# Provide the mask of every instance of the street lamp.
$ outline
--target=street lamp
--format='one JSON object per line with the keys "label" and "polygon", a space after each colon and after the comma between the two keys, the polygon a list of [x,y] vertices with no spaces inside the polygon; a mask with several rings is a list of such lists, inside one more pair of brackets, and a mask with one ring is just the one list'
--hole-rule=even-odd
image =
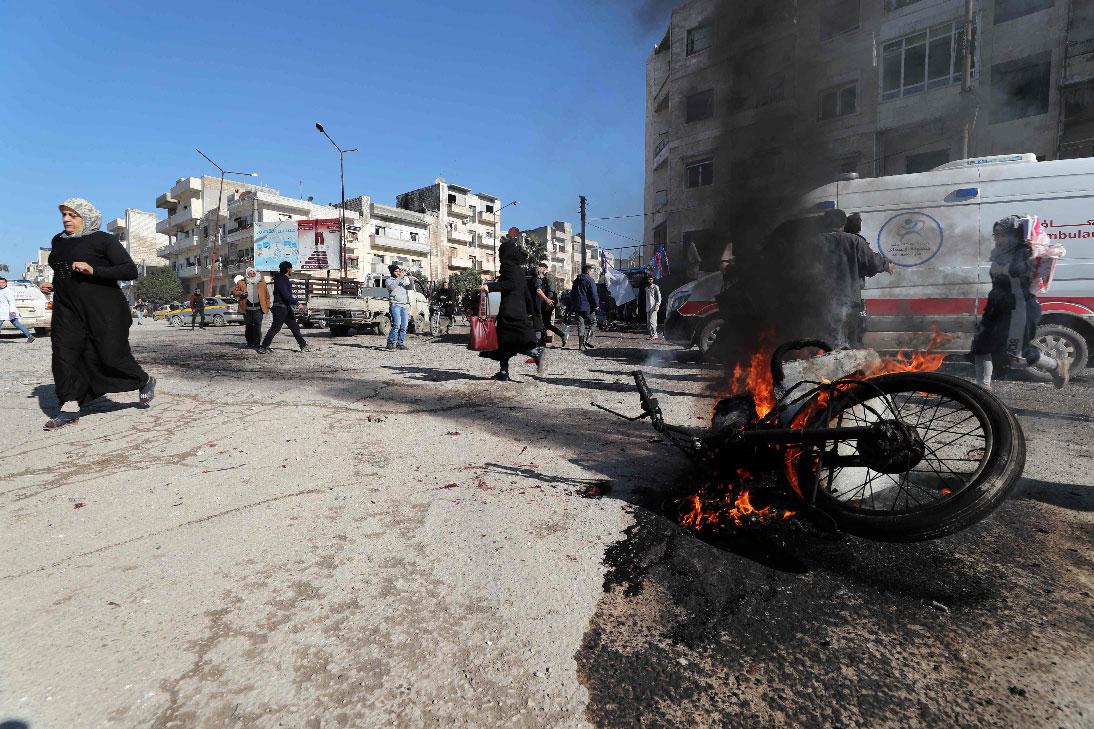
{"label": "street lamp", "polygon": [[220,172],[220,187],[218,195],[218,200],[217,213],[215,223],[215,234],[211,245],[210,264],[209,295],[213,294],[214,277],[215,267],[216,247],[220,237],[220,221],[223,199],[224,178],[226,174],[230,174],[253,177],[257,177],[259,173],[253,172],[249,172],[227,171],[215,162],[199,149],[195,149],[198,153],[217,168]]}
{"label": "street lamp", "polygon": [[501,210],[507,207],[520,204],[520,200],[514,200],[498,208],[495,217],[494,256],[493,264],[495,278],[498,274],[498,238],[500,234],[500,230],[499,225]]}
{"label": "street lamp", "polygon": [[356,148],[343,149],[335,142],[325,130],[324,126],[320,123],[316,122],[315,127],[320,132],[329,140],[339,153],[340,165],[341,204],[340,211],[340,272],[343,278],[347,278],[345,247],[346,237],[345,214],[344,164],[344,154],[348,152],[355,152],[360,151]]}

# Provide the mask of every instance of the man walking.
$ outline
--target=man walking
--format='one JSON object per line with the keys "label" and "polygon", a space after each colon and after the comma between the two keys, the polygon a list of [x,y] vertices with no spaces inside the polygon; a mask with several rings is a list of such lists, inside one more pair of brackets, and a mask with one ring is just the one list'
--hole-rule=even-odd
{"label": "man walking", "polygon": [[271,326],[257,351],[261,353],[270,353],[269,347],[273,339],[284,325],[288,326],[302,352],[309,351],[309,346],[301,333],[295,315],[295,310],[299,305],[292,293],[292,288],[289,276],[292,272],[292,263],[283,260],[279,265],[279,272],[273,276],[274,297],[270,308],[273,315],[273,321]]}
{"label": "man walking", "polygon": [[256,348],[260,346],[262,337],[261,327],[264,315],[270,311],[270,295],[262,275],[252,267],[248,267],[245,274],[237,284],[239,305],[244,317],[245,335],[245,340],[248,347]]}
{"label": "man walking", "polygon": [[[820,317],[815,328],[822,338],[837,347],[862,348],[863,342],[865,307],[861,296],[866,279],[883,272],[893,273],[894,267],[885,257],[871,249],[869,243],[858,232],[847,232],[848,220],[846,213],[839,209],[829,209],[823,216],[824,231],[813,249],[821,264],[812,273],[819,291],[827,288],[829,295],[826,299],[827,305],[813,315]],[[861,220],[856,225],[853,221],[850,227],[861,229]]]}
{"label": "man walking", "polygon": [[548,273],[549,265],[547,261],[540,261],[537,265],[537,274],[534,282],[535,304],[539,307],[542,327],[540,335],[539,345],[545,348],[547,331],[551,331],[560,337],[562,349],[566,347],[567,337],[566,331],[557,327],[553,322],[555,311],[557,307],[557,293],[554,289],[551,277]]}
{"label": "man walking", "polygon": [[139,297],[134,307],[138,326],[143,324],[143,319],[147,312],[147,305],[142,298]]}
{"label": "man walking", "polygon": [[409,291],[413,289],[413,277],[404,273],[399,264],[394,263],[389,266],[390,277],[386,280],[385,285],[389,293],[389,310],[391,321],[391,327],[386,346],[388,350],[406,350],[405,339],[409,316]]}
{"label": "man walking", "polygon": [[441,284],[434,294],[434,305],[439,311],[441,316],[444,316],[447,320],[445,334],[447,335],[450,331],[455,311],[455,303],[452,290],[448,287],[448,281],[441,281]]}
{"label": "man walking", "polygon": [[600,304],[596,283],[592,277],[591,273],[594,268],[592,264],[586,264],[583,268],[581,274],[574,280],[571,292],[571,309],[578,318],[579,332],[579,350],[591,349],[595,348],[590,341],[595,322],[594,315]]}
{"label": "man walking", "polygon": [[198,317],[200,316],[202,327],[206,327],[204,311],[204,300],[198,289],[195,289],[189,299],[189,303],[191,310],[191,330],[194,329]]}
{"label": "man walking", "polygon": [[648,340],[654,340],[658,339],[658,329],[657,331],[659,309],[662,302],[662,296],[658,285],[655,281],[652,274],[647,273],[646,278],[645,295],[644,304],[645,302],[648,331]]}
{"label": "man walking", "polygon": [[14,291],[8,287],[8,281],[5,277],[0,277],[0,329],[3,325],[3,322],[8,321],[17,329],[25,335],[27,344],[32,342],[36,339],[29,330],[20,320]]}

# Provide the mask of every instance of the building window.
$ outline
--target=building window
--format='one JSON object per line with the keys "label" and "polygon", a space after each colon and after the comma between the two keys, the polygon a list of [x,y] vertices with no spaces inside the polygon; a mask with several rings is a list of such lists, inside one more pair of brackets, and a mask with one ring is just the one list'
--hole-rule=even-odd
{"label": "building window", "polygon": [[492,228],[488,228],[485,232],[486,237],[490,238],[494,238],[495,236],[494,230]]}
{"label": "building window", "polygon": [[822,0],[819,7],[820,27],[820,35],[823,40],[844,33],[858,29],[860,25],[860,0]]}
{"label": "building window", "polygon": [[706,50],[712,46],[712,34],[709,26],[697,26],[686,31],[686,55],[690,56]]}
{"label": "building window", "polygon": [[991,79],[992,105],[992,124],[1047,113],[1049,105],[1051,70],[1050,54],[1046,53],[993,66]]}
{"label": "building window", "polygon": [[490,204],[486,204],[485,207],[485,212],[487,213],[491,213],[491,215],[494,211],[494,205]]}
{"label": "building window", "polygon": [[659,209],[665,207],[668,201],[668,192],[666,188],[655,192],[654,199],[654,208]]}
{"label": "building window", "polygon": [[888,13],[920,2],[922,0],[885,0],[885,8]]}
{"label": "building window", "polygon": [[410,239],[411,241],[416,242],[419,240],[419,233],[415,232],[411,232],[409,233]]}
{"label": "building window", "polygon": [[451,193],[449,193],[447,197],[447,199],[448,203],[453,205],[458,203],[457,202],[457,198],[455,194]]}
{"label": "building window", "polygon": [[949,149],[944,149],[935,151],[920,153],[906,156],[906,166],[905,173],[910,174],[929,171],[950,161]]}
{"label": "building window", "polygon": [[857,110],[857,82],[825,89],[820,93],[819,118],[823,120],[854,114]]}
{"label": "building window", "polygon": [[707,158],[708,159],[698,160],[687,164],[685,168],[685,180],[687,188],[694,188],[711,185],[713,182],[713,159]]}
{"label": "building window", "polygon": [[1003,23],[1032,13],[1051,8],[1054,4],[1053,0],[996,0],[994,20],[995,24]]}
{"label": "building window", "polygon": [[963,60],[961,23],[949,22],[884,43],[882,50],[882,100],[889,100],[961,82]]}
{"label": "building window", "polygon": [[374,230],[376,236],[382,236],[386,235],[386,227],[382,226],[375,226]]}
{"label": "building window", "polygon": [[714,113],[714,91],[711,89],[687,96],[686,99],[686,107],[685,122],[688,123],[704,120],[713,117]]}
{"label": "building window", "polygon": [[667,222],[662,222],[653,229],[653,236],[652,236],[654,245],[662,245],[667,244]]}

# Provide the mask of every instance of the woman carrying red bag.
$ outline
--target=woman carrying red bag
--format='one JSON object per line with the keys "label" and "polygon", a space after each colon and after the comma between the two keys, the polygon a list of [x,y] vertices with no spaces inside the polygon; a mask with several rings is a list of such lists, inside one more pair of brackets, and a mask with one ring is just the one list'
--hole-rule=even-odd
{"label": "woman carrying red bag", "polygon": [[511,228],[499,247],[500,275],[496,281],[482,286],[484,292],[501,292],[501,299],[496,324],[498,346],[497,350],[480,352],[480,357],[498,360],[501,369],[492,379],[503,381],[513,381],[509,373],[509,359],[519,354],[529,356],[536,362],[538,375],[546,374],[545,348],[536,347],[538,336],[533,324],[534,301],[525,276],[525,268],[529,255],[519,243],[521,239],[519,229]]}

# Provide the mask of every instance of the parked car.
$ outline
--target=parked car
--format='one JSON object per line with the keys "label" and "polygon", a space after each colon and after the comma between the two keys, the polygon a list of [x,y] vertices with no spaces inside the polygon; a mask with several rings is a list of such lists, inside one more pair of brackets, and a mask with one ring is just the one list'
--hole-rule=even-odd
{"label": "parked car", "polygon": [[171,302],[173,303],[158,306],[152,314],[153,320],[165,320],[169,325],[173,323],[171,316],[175,312],[180,311],[184,306],[178,302]]}
{"label": "parked car", "polygon": [[[225,326],[229,324],[242,324],[244,320],[243,314],[238,311],[238,301],[230,297],[208,297],[204,299],[205,305],[204,313],[207,325],[218,326]],[[187,304],[183,308],[170,311],[168,315],[171,323],[178,327],[191,322],[191,307]]]}
{"label": "parked car", "polygon": [[37,284],[27,280],[20,279],[8,281],[8,287],[13,290],[20,319],[25,326],[33,329],[36,335],[41,336],[48,334],[51,328],[52,316],[52,297],[42,293]]}

